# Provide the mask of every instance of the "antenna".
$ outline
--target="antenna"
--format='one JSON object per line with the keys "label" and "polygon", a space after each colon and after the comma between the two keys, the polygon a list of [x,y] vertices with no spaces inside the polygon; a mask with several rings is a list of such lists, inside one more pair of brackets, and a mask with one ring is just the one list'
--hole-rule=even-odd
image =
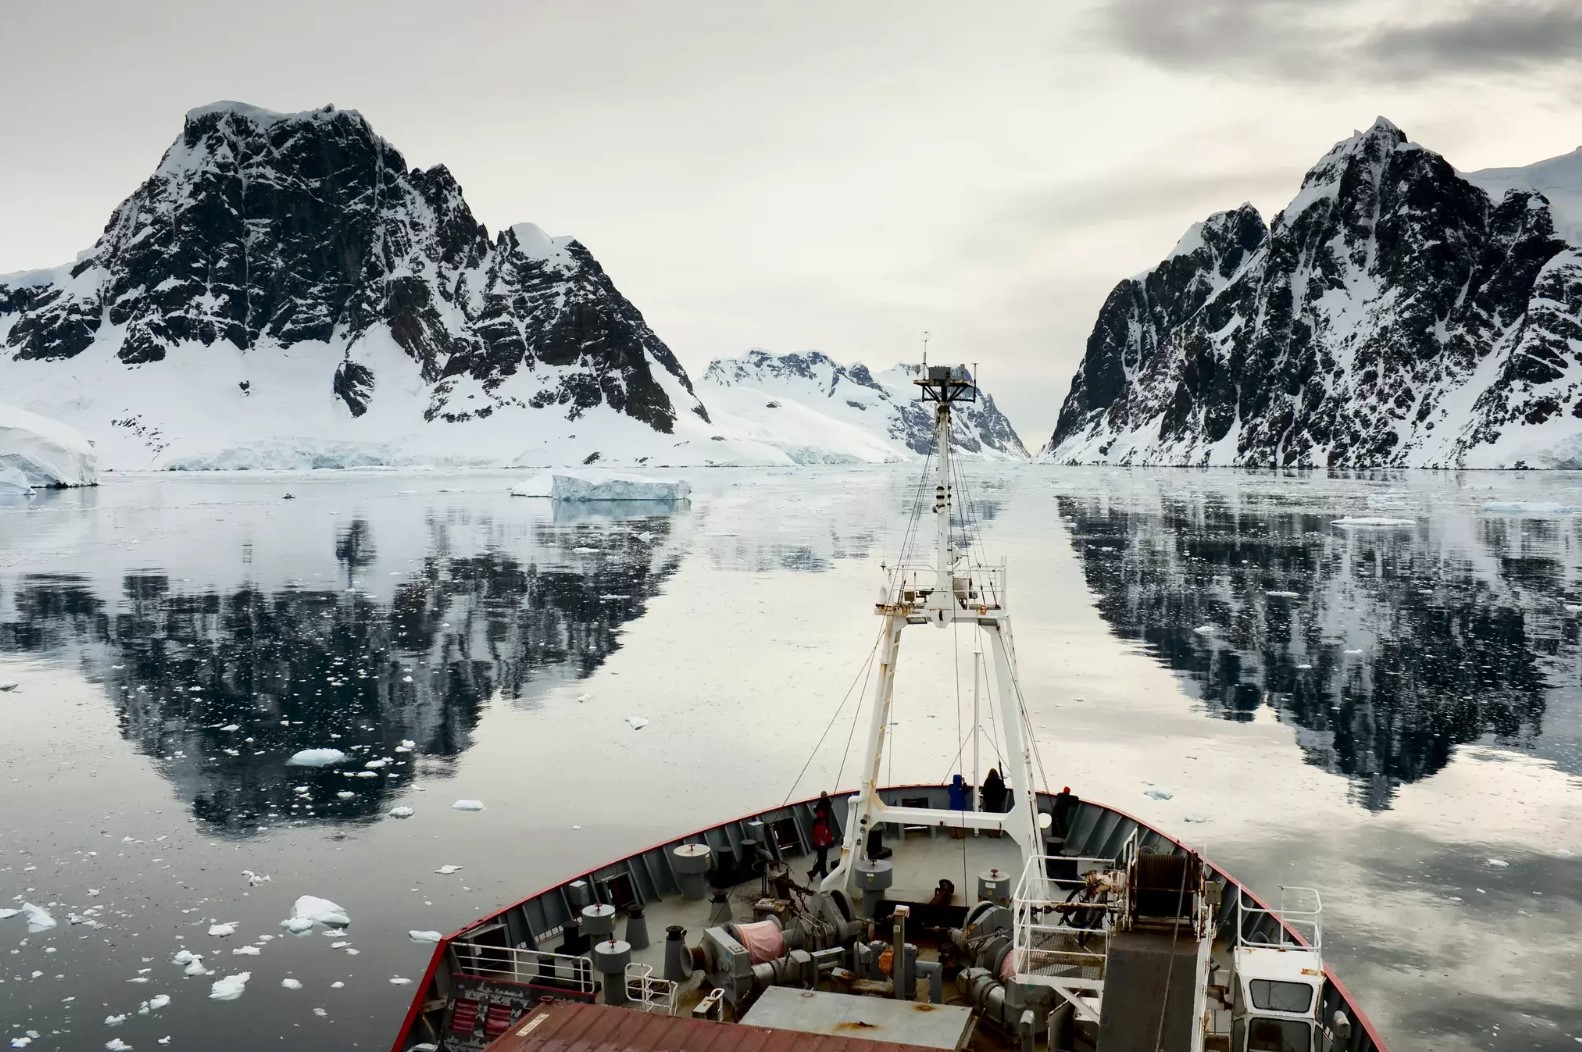
{"label": "antenna", "polygon": [[930,333],[925,330],[922,334],[922,363],[926,370],[927,362],[927,347],[930,337]]}

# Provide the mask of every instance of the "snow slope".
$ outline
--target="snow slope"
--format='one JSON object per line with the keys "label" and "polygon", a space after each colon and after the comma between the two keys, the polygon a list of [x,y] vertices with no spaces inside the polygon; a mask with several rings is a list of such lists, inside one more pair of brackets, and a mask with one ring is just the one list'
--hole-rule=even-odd
{"label": "snow slope", "polygon": [[1155,269],[1117,284],[1099,314],[1054,432],[1039,458],[1056,463],[1465,468],[1582,467],[1582,152],[1523,168],[1461,174],[1383,118],[1337,144],[1307,173],[1293,201],[1268,224],[1250,205],[1217,214],[1193,228]]}
{"label": "snow slope", "polygon": [[[918,366],[900,365],[876,375],[860,363],[844,365],[817,351],[781,356],[757,348],[742,357],[712,361],[697,389],[710,408],[711,418],[723,433],[778,449],[797,463],[878,463],[913,459],[933,450],[932,413],[919,399],[913,380],[920,374]],[[1017,434],[986,392],[979,392],[979,401],[960,406],[954,418],[953,448],[962,455],[998,460],[1024,460],[1028,456]]]}

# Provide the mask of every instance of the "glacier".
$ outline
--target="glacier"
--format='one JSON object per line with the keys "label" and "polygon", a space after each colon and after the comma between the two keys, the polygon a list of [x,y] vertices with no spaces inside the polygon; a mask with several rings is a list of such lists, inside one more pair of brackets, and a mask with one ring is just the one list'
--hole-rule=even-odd
{"label": "glacier", "polygon": [[11,405],[0,405],[0,488],[59,488],[96,485],[98,481],[98,455],[92,443],[77,430],[56,420]]}

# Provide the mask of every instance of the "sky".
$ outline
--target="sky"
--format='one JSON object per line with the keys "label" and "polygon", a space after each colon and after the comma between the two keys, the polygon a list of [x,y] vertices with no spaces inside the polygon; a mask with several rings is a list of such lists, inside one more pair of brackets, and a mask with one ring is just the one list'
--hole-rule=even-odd
{"label": "sky", "polygon": [[1249,200],[1269,219],[1295,194],[1303,173],[1331,144],[1384,115],[1460,169],[1527,164],[1582,144],[1582,5],[1570,0],[1043,0],[767,3],[744,0],[433,2],[411,0],[85,3],[0,1],[0,273],[64,263],[94,242],[114,207],[150,174],[191,108],[224,98],[290,112],[329,104],[357,110],[417,168],[443,163],[455,174],[476,217],[493,231],[521,220],[582,240],[696,379],[710,360],[760,346],[779,353],[811,349],[878,367],[917,358],[924,330],[934,359],[972,362],[1031,449],[1047,439],[1099,308],[1116,281],[1157,264],[1191,222]]}

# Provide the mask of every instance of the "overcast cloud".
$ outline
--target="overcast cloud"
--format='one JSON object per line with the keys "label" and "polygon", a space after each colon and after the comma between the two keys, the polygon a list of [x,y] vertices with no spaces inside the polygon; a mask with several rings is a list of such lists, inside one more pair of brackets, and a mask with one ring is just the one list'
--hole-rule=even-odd
{"label": "overcast cloud", "polygon": [[407,0],[247,3],[0,3],[0,272],[57,264],[92,244],[115,205],[148,176],[189,108],[226,97],[286,111],[330,103],[358,110],[416,166],[448,165],[480,220],[493,229],[525,219],[584,241],[695,376],[713,359],[762,345],[778,352],[812,348],[877,365],[915,356],[920,330],[933,331],[932,352],[982,363],[984,378],[1031,446],[1046,438],[1096,312],[1116,280],[1155,264],[1191,222],[1248,200],[1272,217],[1329,145],[1382,113],[1462,169],[1526,163],[1577,147],[1582,4],[1424,4],[1386,0],[1110,0],[1103,2],[635,2],[432,3]]}

